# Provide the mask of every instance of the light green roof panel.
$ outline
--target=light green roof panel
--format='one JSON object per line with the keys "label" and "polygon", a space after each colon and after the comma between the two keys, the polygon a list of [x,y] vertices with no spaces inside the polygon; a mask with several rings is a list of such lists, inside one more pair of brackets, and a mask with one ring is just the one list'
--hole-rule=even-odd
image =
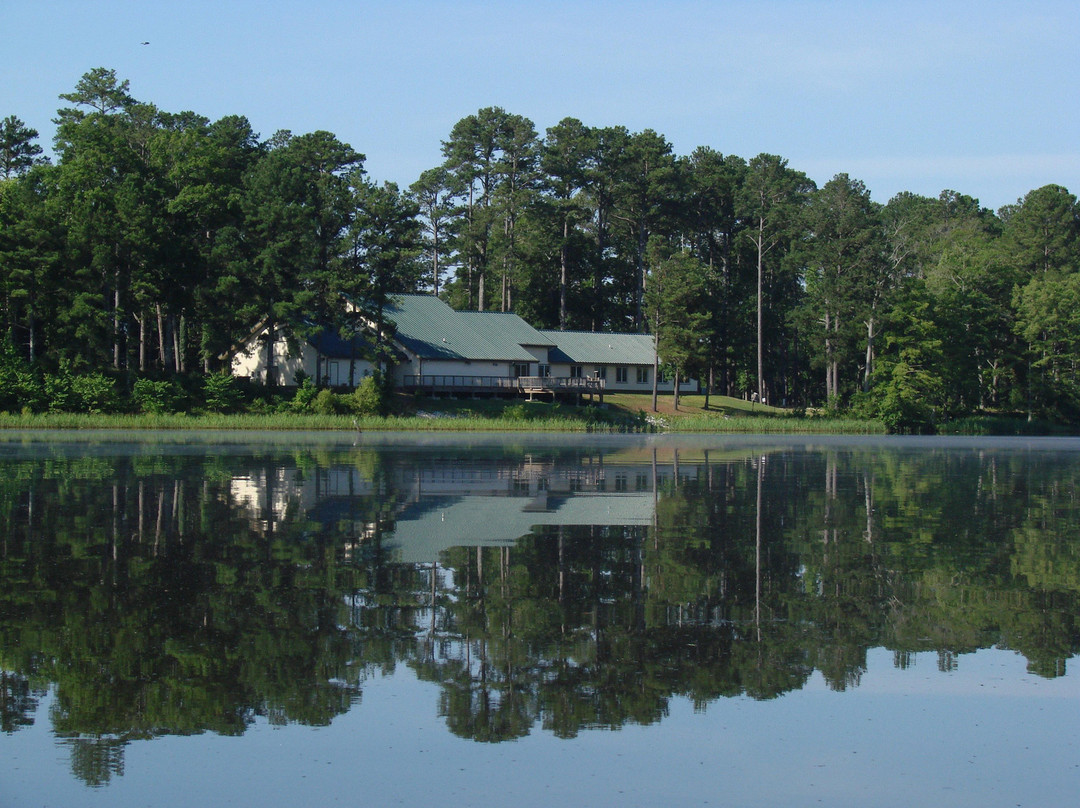
{"label": "light green roof panel", "polygon": [[396,327],[395,339],[411,351],[427,359],[495,360],[527,362],[535,361],[523,345],[551,345],[550,341],[515,314],[496,312],[457,312],[439,298],[428,295],[398,295],[393,297],[384,314]]}
{"label": "light green roof panel", "polygon": [[550,362],[557,363],[608,365],[652,365],[654,361],[654,336],[647,334],[611,334],[588,332],[546,330],[541,333],[558,347],[549,353]]}

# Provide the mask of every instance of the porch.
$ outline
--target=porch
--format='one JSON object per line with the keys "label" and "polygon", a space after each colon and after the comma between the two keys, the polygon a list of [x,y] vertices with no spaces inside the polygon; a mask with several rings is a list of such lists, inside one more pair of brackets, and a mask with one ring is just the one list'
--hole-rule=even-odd
{"label": "porch", "polygon": [[523,395],[531,398],[536,395],[549,395],[555,397],[561,394],[582,395],[599,395],[601,403],[605,386],[605,380],[591,377],[551,377],[529,376],[512,377],[500,376],[424,374],[403,376],[401,388],[405,391],[433,395],[437,394],[468,395]]}

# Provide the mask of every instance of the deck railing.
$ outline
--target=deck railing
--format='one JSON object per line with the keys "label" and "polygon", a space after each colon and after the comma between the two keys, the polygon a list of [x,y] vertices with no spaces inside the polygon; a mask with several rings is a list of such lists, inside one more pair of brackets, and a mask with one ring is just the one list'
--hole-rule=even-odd
{"label": "deck railing", "polygon": [[423,375],[406,375],[403,379],[403,389],[441,392],[445,391],[454,392],[462,391],[483,392],[558,392],[562,391],[581,392],[603,392],[606,380],[590,377],[548,377],[530,376],[514,377],[469,375],[425,374]]}

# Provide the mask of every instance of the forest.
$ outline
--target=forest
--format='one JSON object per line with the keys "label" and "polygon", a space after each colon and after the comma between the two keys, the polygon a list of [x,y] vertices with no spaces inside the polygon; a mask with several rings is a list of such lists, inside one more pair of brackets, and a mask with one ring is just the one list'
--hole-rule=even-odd
{"label": "forest", "polygon": [[364,172],[364,155],[329,132],[257,134],[242,114],[213,121],[192,111],[172,113],[135,99],[114,71],[97,67],[83,76],[57,113],[53,161],[45,157],[36,131],[13,114],[0,121],[0,302],[6,339],[0,363],[0,409],[55,409],[57,395],[28,393],[34,379],[67,378],[68,408],[93,399],[93,386],[131,386],[136,379],[207,379],[227,371],[229,351],[259,323],[351,327],[345,299],[370,312],[396,292],[431,292],[462,309],[514,311],[536,327],[654,333],[669,369],[701,380],[712,393],[884,419],[890,426],[924,427],[970,414],[993,413],[1071,423],[1080,422],[1080,229],[1076,197],[1061,185],[1043,186],[995,212],[959,191],[944,190],[936,199],[905,192],[880,205],[860,180],[840,173],[820,187],[780,155],[734,156],[705,145],[679,156],[661,133],[563,120],[540,135],[529,119],[492,106],[460,119],[442,144],[443,163],[426,170],[407,188],[375,181]]}

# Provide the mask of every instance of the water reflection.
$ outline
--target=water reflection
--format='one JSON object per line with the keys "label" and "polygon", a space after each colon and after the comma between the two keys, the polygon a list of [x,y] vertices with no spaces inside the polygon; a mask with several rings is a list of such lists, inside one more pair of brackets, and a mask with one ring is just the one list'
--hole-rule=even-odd
{"label": "water reflection", "polygon": [[1078,647],[1080,451],[1014,444],[830,443],[807,447],[781,443],[609,440],[592,445],[576,439],[514,445],[433,443],[216,445],[5,443],[0,454],[0,728],[10,735],[40,719],[39,703],[53,689],[48,721],[69,748],[72,771],[86,783],[99,786],[123,771],[125,744],[166,734],[241,734],[255,720],[323,726],[361,700],[365,678],[405,664],[440,691],[439,708],[451,733],[481,741],[502,741],[543,729],[563,739],[592,728],[659,722],[676,695],[700,705],[736,694],[765,700],[802,687],[815,670],[836,690],[858,686],[870,648],[888,647],[900,669],[919,651],[936,651],[942,670],[955,667],[961,654],[993,646],[1016,650],[1041,677],[1061,676]]}

